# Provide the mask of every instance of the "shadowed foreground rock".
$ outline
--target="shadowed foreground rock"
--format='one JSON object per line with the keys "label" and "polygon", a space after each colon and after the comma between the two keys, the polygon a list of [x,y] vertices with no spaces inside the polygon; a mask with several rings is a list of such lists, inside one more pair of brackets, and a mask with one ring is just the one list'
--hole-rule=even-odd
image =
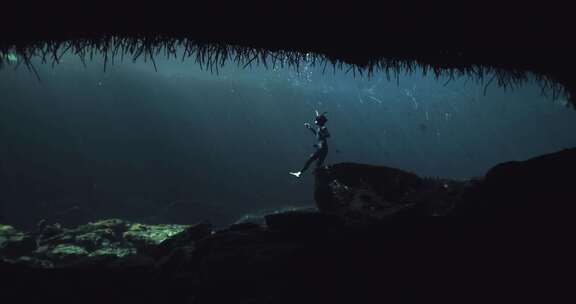
{"label": "shadowed foreground rock", "polygon": [[[25,233],[7,226],[0,226],[0,272],[3,278],[1,299],[14,299],[20,303],[365,303],[452,302],[456,303],[533,302],[554,303],[572,298],[571,275],[575,251],[571,242],[574,224],[559,219],[570,213],[573,191],[569,179],[576,150],[567,150],[525,161],[500,165],[491,170],[483,181],[474,183],[424,179],[396,169],[354,164],[339,164],[319,172],[318,178],[325,178],[316,193],[323,201],[320,209],[329,211],[300,210],[266,215],[266,225],[242,223],[214,232],[206,222],[195,225],[145,225],[116,220],[105,220],[69,229],[48,225],[39,233]],[[355,204],[358,195],[370,195],[368,200],[360,199],[360,206],[392,206],[393,212],[374,215]],[[440,211],[460,216],[415,216],[411,215],[440,214]],[[536,215],[540,211],[549,217],[532,217],[527,222],[523,215]],[[506,215],[505,221],[493,221],[495,215]]]}
{"label": "shadowed foreground rock", "polygon": [[117,219],[108,219],[82,225],[71,229],[63,228],[58,225],[48,225],[38,232],[25,233],[17,230],[10,226],[0,225],[0,256],[5,258],[15,263],[49,268],[75,266],[83,264],[89,264],[115,261],[126,257],[138,255],[153,258],[160,258],[170,254],[173,249],[181,246],[188,245],[209,235],[211,230],[209,224],[201,223],[194,225],[148,225],[130,222]]}
{"label": "shadowed foreground rock", "polygon": [[[267,218],[276,229],[269,229],[263,226],[245,225],[214,232],[199,240],[175,244],[168,256],[156,258],[137,253],[119,258],[113,257],[86,259],[60,266],[32,267],[27,263],[0,262],[0,270],[3,276],[2,297],[24,303],[200,303],[396,303],[431,301],[436,302],[488,302],[495,299],[510,303],[524,298],[552,301],[567,290],[564,279],[571,272],[566,266],[575,253],[566,238],[569,230],[558,226],[542,228],[525,226],[520,229],[504,229],[486,224],[446,221],[456,217],[425,217],[388,221],[376,225],[346,226],[333,225],[338,221],[328,220],[330,216],[306,211],[306,215],[294,212]],[[322,219],[317,226],[309,225],[312,218]]]}
{"label": "shadowed foreground rock", "polygon": [[315,173],[315,198],[318,209],[325,213],[336,215],[349,223],[372,223],[387,219],[393,216],[426,216],[447,214],[461,198],[462,194],[474,185],[474,181],[459,181],[443,179],[422,178],[413,173],[390,167],[351,163],[338,163],[325,168],[318,168]]}
{"label": "shadowed foreground rock", "polygon": [[576,147],[522,161],[505,162],[494,167],[481,179],[456,181],[447,179],[422,178],[412,173],[389,167],[349,163],[337,164],[316,170],[315,199],[319,210],[339,217],[350,223],[367,223],[376,222],[398,216],[452,215],[480,219],[508,219],[512,220],[563,217],[574,214],[576,198],[576,188],[573,183],[576,172]]}
{"label": "shadowed foreground rock", "polygon": [[525,219],[546,222],[550,219],[572,217],[576,209],[576,188],[574,182],[576,175],[576,147],[522,161],[516,161],[499,164],[488,171],[482,183],[478,187],[466,194],[462,203],[455,208],[454,214],[471,217],[482,218],[491,217]]}

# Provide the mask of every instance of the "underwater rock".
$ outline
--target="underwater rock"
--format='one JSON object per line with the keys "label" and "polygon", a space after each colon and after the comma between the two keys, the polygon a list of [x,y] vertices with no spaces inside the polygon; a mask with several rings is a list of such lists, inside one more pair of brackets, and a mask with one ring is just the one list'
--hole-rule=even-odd
{"label": "underwater rock", "polygon": [[46,256],[55,263],[60,264],[65,264],[79,259],[88,256],[89,252],[84,248],[80,246],[71,244],[60,244],[46,252]]}
{"label": "underwater rock", "polygon": [[147,255],[141,254],[132,254],[130,255],[126,255],[117,259],[112,260],[105,265],[109,268],[116,269],[121,269],[125,271],[146,270],[151,270],[155,264],[155,260],[151,257]]}
{"label": "underwater rock", "polygon": [[107,219],[78,226],[77,228],[66,229],[57,224],[44,226],[42,231],[34,234],[26,234],[10,226],[0,225],[0,258],[6,259],[31,266],[64,266],[75,267],[79,265],[86,267],[96,264],[106,264],[119,259],[125,259],[138,255],[146,255],[150,258],[157,259],[169,255],[175,248],[194,246],[195,242],[211,235],[211,225],[205,221],[194,225],[149,225],[129,222],[117,219]]}
{"label": "underwater rock", "polygon": [[206,222],[201,222],[199,223],[188,227],[182,231],[173,235],[172,235],[160,243],[157,247],[154,252],[154,257],[161,257],[165,256],[169,254],[176,248],[185,247],[189,247],[194,245],[194,243],[210,235],[212,231],[210,223]]}
{"label": "underwater rock", "polygon": [[26,256],[22,256],[12,261],[16,264],[24,265],[35,268],[50,268],[54,267],[54,263],[50,261],[45,259],[39,259],[34,257]]}
{"label": "underwater rock", "polygon": [[574,204],[576,200],[576,187],[574,187],[574,175],[576,171],[576,147],[522,161],[517,161],[502,163],[490,169],[481,183],[471,191],[466,194],[461,203],[456,206],[452,214],[473,217],[496,217],[521,219],[522,218],[528,219],[552,217],[563,217],[572,215],[575,209]]}
{"label": "underwater rock", "polygon": [[445,214],[460,198],[468,183],[441,179],[422,178],[413,173],[389,167],[350,163],[340,163],[324,168],[317,169],[315,173],[315,199],[318,209],[324,213],[336,215],[350,223],[359,223],[366,224],[378,221],[394,216],[417,216]]}
{"label": "underwater rock", "polygon": [[22,236],[22,232],[19,231],[12,226],[8,225],[4,225],[0,224],[0,246],[2,246],[4,242],[6,242],[14,238],[18,238]]}
{"label": "underwater rock", "polygon": [[315,199],[319,210],[326,213],[337,215],[349,222],[367,222],[375,220],[380,220],[409,206],[410,202],[406,200],[407,193],[415,191],[423,186],[423,180],[414,174],[397,169],[379,166],[349,163],[342,163],[323,168],[317,169],[315,173]]}
{"label": "underwater rock", "polygon": [[96,250],[100,248],[109,246],[112,243],[116,241],[116,236],[113,230],[109,229],[101,229],[79,235],[76,236],[74,241],[78,244],[91,251]]}
{"label": "underwater rock", "polygon": [[184,246],[175,248],[171,250],[169,254],[163,257],[155,264],[155,268],[157,272],[162,274],[173,275],[180,272],[189,271],[190,269],[189,265],[191,260],[194,258],[194,254],[196,251],[196,247],[193,245]]}
{"label": "underwater rock", "polygon": [[123,241],[121,233],[125,230],[128,224],[120,220],[111,219],[109,220],[98,221],[79,226],[72,229],[66,229],[62,228],[58,225],[49,225],[44,228],[39,237],[39,245],[51,247],[61,244],[74,244],[82,247],[91,252],[105,248],[114,248],[120,245]]}
{"label": "underwater rock", "polygon": [[35,239],[30,235],[17,230],[13,227],[8,225],[0,225],[0,256],[8,258],[15,258],[27,255],[36,250],[37,246]]}
{"label": "underwater rock", "polygon": [[160,244],[169,239],[184,232],[192,226],[188,225],[174,225],[170,224],[154,225],[149,225],[137,223],[130,225],[127,231],[123,233],[123,238],[131,243],[137,249],[139,253],[144,253],[153,256],[157,256]]}
{"label": "underwater rock", "polygon": [[[446,286],[467,292],[485,292],[487,284],[485,278],[497,279],[503,269],[516,262],[519,270],[524,270],[528,262],[533,266],[542,261],[544,268],[549,269],[551,259],[541,260],[541,255],[532,250],[538,237],[528,232],[525,245],[517,248],[521,242],[517,239],[510,243],[509,235],[499,230],[487,230],[485,226],[471,227],[463,224],[471,221],[406,221],[402,218],[398,221],[386,221],[377,225],[343,225],[342,219],[336,216],[311,210],[273,213],[265,217],[269,227],[248,225],[224,229],[212,232],[209,224],[204,222],[184,228],[176,228],[169,225],[146,225],[124,222],[114,224],[92,223],[72,229],[63,229],[61,233],[75,236],[99,235],[98,230],[111,230],[115,227],[124,227],[115,243],[95,242],[105,247],[92,251],[76,243],[52,245],[48,244],[37,250],[45,253],[7,261],[0,260],[0,272],[13,279],[10,274],[18,273],[21,279],[12,285],[25,289],[32,285],[45,287],[43,297],[61,298],[62,286],[76,290],[98,290],[88,294],[114,293],[130,299],[147,292],[159,296],[148,300],[153,303],[162,302],[169,297],[181,299],[198,299],[197,303],[277,303],[309,302],[311,293],[316,294],[321,304],[329,297],[330,302],[364,303],[363,299],[394,299],[394,295],[403,297],[407,294],[434,294]],[[164,256],[156,258],[145,252],[138,252],[134,244],[121,237],[130,231],[137,231],[139,237],[155,239],[146,241],[155,244],[164,237],[157,247],[166,246]],[[560,251],[549,245],[555,243],[570,246],[566,242],[550,242],[545,246],[538,244],[556,258]],[[555,277],[550,275],[535,275],[529,279]],[[508,279],[502,279],[502,286],[509,286]],[[167,231],[181,231],[166,237]],[[111,254],[96,254],[111,249]],[[449,279],[438,279],[440,273]],[[188,303],[182,300],[169,303]],[[7,228],[13,234],[19,232]],[[552,235],[543,235],[547,240]],[[346,301],[339,301],[343,295]],[[526,272],[519,271],[523,277]]]}
{"label": "underwater rock", "polygon": [[96,249],[87,256],[92,257],[97,257],[102,256],[122,258],[138,254],[136,248],[129,247],[125,246],[122,246],[118,244],[110,244],[105,247]]}
{"label": "underwater rock", "polygon": [[289,212],[276,213],[265,216],[266,223],[268,228],[273,231],[285,231],[298,232],[296,231],[314,233],[315,231],[336,229],[342,227],[344,223],[341,219],[333,215],[326,214],[315,211],[291,211]]}
{"label": "underwater rock", "polygon": [[263,226],[257,223],[247,222],[243,222],[241,223],[237,223],[230,225],[228,229],[231,231],[239,231],[254,230],[261,229],[264,227]]}
{"label": "underwater rock", "polygon": [[0,251],[1,255],[8,257],[19,257],[27,255],[31,253],[36,250],[37,246],[35,239],[29,235],[23,235],[22,238],[15,240],[14,239],[6,242],[0,247]]}
{"label": "underwater rock", "polygon": [[58,224],[51,225],[49,224],[45,224],[47,225],[42,225],[40,234],[39,233],[38,240],[38,244],[41,246],[45,244],[46,243],[52,243],[54,242],[54,238],[58,238],[61,237],[65,230]]}
{"label": "underwater rock", "polygon": [[123,232],[129,228],[127,227],[131,224],[128,222],[120,219],[116,219],[114,218],[112,219],[105,219],[93,222],[87,224],[85,228],[89,230],[96,229],[111,229],[117,233],[117,234]]}
{"label": "underwater rock", "polygon": [[266,225],[266,221],[265,217],[272,214],[301,211],[305,212],[312,211],[317,211],[317,209],[313,207],[307,206],[285,206],[280,208],[266,209],[255,210],[249,213],[245,214],[235,221],[233,225],[229,226],[229,229],[233,229],[237,223],[240,225],[244,224],[264,226]]}

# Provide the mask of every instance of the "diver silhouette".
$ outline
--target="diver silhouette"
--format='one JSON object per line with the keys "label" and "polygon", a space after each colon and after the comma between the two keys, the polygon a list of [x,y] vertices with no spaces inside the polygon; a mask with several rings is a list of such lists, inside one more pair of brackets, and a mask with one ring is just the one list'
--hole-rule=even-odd
{"label": "diver silhouette", "polygon": [[328,153],[328,145],[327,140],[330,136],[327,128],[325,125],[328,120],[325,116],[326,112],[320,114],[316,110],[316,117],[314,122],[317,126],[315,130],[309,123],[304,123],[304,126],[312,132],[317,138],[317,142],[314,146],[316,150],[307,160],[304,166],[300,171],[296,172],[288,172],[292,175],[299,177],[302,173],[308,169],[312,162],[316,160],[316,166],[317,168],[323,165],[325,159]]}

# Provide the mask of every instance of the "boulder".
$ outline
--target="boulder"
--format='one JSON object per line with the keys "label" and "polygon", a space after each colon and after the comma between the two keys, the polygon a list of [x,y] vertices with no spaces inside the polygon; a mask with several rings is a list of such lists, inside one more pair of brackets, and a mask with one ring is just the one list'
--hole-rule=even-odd
{"label": "boulder", "polygon": [[122,238],[122,234],[127,228],[129,224],[124,221],[116,219],[108,219],[93,222],[70,229],[65,229],[57,225],[46,225],[38,237],[38,241],[40,248],[34,253],[35,257],[42,259],[49,259],[59,266],[89,260],[96,260],[102,258],[119,258],[130,255],[136,254],[136,249]]}
{"label": "boulder", "polygon": [[157,247],[153,255],[158,258],[165,256],[169,254],[174,250],[178,248],[184,247],[193,248],[194,244],[198,241],[210,235],[212,231],[210,223],[206,222],[202,222],[188,227],[179,233],[173,235],[169,237],[160,243]]}
{"label": "boulder", "polygon": [[100,221],[93,222],[73,228],[67,229],[63,228],[59,225],[49,225],[45,226],[39,237],[39,244],[43,246],[47,244],[53,245],[60,244],[69,244],[73,243],[81,246],[91,251],[96,249],[105,247],[109,244],[113,243],[122,242],[122,233],[128,228],[128,223],[115,219],[109,219]]}
{"label": "boulder", "polygon": [[190,225],[175,225],[169,224],[153,225],[140,224],[137,223],[130,225],[127,231],[123,233],[123,238],[134,246],[139,251],[137,252],[153,256],[158,256],[164,253],[160,246],[164,242],[178,235],[186,234],[187,229],[191,227]]}
{"label": "boulder", "polygon": [[267,228],[274,231],[302,232],[313,233],[317,231],[323,231],[337,229],[342,227],[344,223],[341,219],[333,215],[323,213],[316,211],[308,211],[301,210],[297,211],[292,211],[270,214],[265,217]]}
{"label": "boulder", "polygon": [[29,256],[22,256],[18,258],[14,260],[13,260],[16,264],[20,264],[25,265],[29,267],[36,268],[51,268],[55,265],[50,261],[45,259],[41,259]]}
{"label": "boulder", "polygon": [[315,172],[315,200],[318,208],[321,212],[335,215],[350,223],[368,224],[384,220],[393,216],[417,216],[445,214],[460,197],[467,185],[465,181],[460,182],[444,179],[422,178],[413,173],[389,167],[350,163],[341,163],[323,168],[318,168]]}
{"label": "boulder", "polygon": [[116,242],[117,240],[116,236],[112,230],[108,228],[100,229],[82,234],[75,236],[75,243],[82,246],[90,251],[94,251],[99,249],[108,247],[110,244]]}
{"label": "boulder", "polygon": [[[106,219],[67,229],[57,224],[51,224],[41,225],[36,233],[26,234],[10,226],[0,225],[0,258],[34,267],[73,267],[88,268],[100,265],[108,265],[117,260],[121,260],[118,265],[129,264],[135,261],[139,264],[153,265],[156,260],[169,255],[178,248],[194,248],[196,242],[212,234],[211,225],[207,222],[201,222],[195,225],[149,225],[129,222],[117,219]],[[153,258],[153,262],[148,261]]]}
{"label": "boulder", "polygon": [[483,218],[490,217],[512,218],[519,219],[524,218],[528,219],[571,216],[574,212],[574,203],[576,199],[576,187],[574,187],[574,175],[576,171],[576,147],[522,161],[507,162],[498,165],[489,170],[482,182],[465,196],[462,203],[457,205],[453,214],[458,215]]}
{"label": "boulder", "polygon": [[254,230],[258,230],[263,228],[263,226],[257,223],[247,222],[244,222],[240,223],[236,223],[231,225],[228,229],[231,231],[241,231]]}
{"label": "boulder", "polygon": [[32,252],[37,248],[36,240],[30,235],[17,230],[14,227],[6,225],[0,225],[0,256],[8,258],[17,258],[23,256],[28,255]]}
{"label": "boulder", "polygon": [[42,246],[47,243],[53,243],[60,239],[64,237],[65,228],[64,230],[59,224],[55,224],[51,225],[49,223],[38,228],[41,229],[41,230],[38,237],[38,243],[41,247]]}
{"label": "boulder", "polygon": [[79,259],[87,257],[89,253],[86,249],[80,246],[71,244],[60,244],[56,246],[47,250],[45,254],[48,258],[56,264],[65,264],[73,262]]}
{"label": "boulder", "polygon": [[137,254],[136,248],[129,247],[127,246],[123,246],[118,243],[110,244],[104,247],[99,248],[89,253],[89,257],[93,257],[106,256],[121,258],[128,256],[131,256]]}
{"label": "boulder", "polygon": [[82,226],[78,227],[81,231],[92,231],[100,229],[108,229],[113,230],[115,234],[119,236],[129,228],[130,223],[124,220],[118,219],[104,219],[98,221],[92,222]]}
{"label": "boulder", "polygon": [[151,257],[146,255],[140,254],[133,254],[127,255],[113,260],[107,264],[107,268],[120,269],[125,271],[144,270],[151,270],[155,264],[155,260]]}
{"label": "boulder", "polygon": [[156,271],[159,273],[173,275],[178,273],[184,271],[188,270],[188,265],[193,258],[196,251],[195,245],[187,245],[189,246],[178,247],[171,250],[169,254],[159,259],[155,266]]}

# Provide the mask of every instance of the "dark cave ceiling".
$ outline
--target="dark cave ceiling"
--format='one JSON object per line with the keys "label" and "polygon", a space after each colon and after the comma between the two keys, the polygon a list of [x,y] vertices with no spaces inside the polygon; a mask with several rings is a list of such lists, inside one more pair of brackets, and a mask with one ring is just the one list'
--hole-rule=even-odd
{"label": "dark cave ceiling", "polygon": [[332,63],[350,63],[360,70],[410,68],[418,65],[439,73],[457,73],[483,77],[485,72],[493,72],[499,85],[508,85],[524,81],[529,73],[535,75],[544,86],[576,103],[576,84],[572,71],[575,66],[573,56],[575,49],[571,42],[575,20],[570,17],[570,10],[548,4],[514,6],[513,4],[465,3],[449,6],[436,3],[416,6],[400,5],[383,2],[376,6],[353,2],[346,4],[315,5],[281,1],[266,4],[252,3],[237,3],[233,5],[218,1],[205,5],[163,2],[148,5],[119,2],[108,5],[104,2],[92,2],[64,4],[57,2],[37,4],[24,1],[4,6],[4,16],[0,21],[0,53],[14,50],[24,57],[39,54],[54,60],[63,50],[80,53],[90,48],[112,53],[115,48],[132,55],[156,53],[161,48],[168,49],[180,43],[187,44],[198,57],[207,55],[213,63],[230,55],[228,45],[244,55],[239,61],[264,60],[271,52],[280,51],[290,52],[296,65],[301,54],[314,53]]}

